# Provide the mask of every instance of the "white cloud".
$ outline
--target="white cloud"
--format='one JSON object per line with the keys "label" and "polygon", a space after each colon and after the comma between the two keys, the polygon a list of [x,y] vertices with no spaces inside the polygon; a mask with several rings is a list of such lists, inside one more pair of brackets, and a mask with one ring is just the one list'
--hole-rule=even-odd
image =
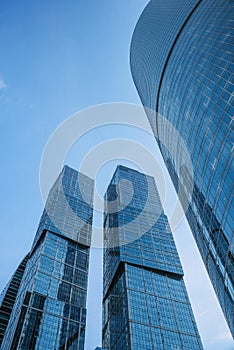
{"label": "white cloud", "polygon": [[7,87],[7,85],[3,79],[0,79],[0,89],[8,88]]}

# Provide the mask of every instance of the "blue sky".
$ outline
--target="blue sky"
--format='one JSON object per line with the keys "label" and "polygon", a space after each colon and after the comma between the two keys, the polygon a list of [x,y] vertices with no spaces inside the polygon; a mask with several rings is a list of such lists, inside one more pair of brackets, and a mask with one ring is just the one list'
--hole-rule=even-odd
{"label": "blue sky", "polygon": [[[20,260],[30,248],[43,207],[39,186],[39,174],[40,162],[43,150],[51,134],[58,125],[75,112],[93,105],[115,101],[136,103],[140,102],[133,83],[129,68],[129,46],[133,29],[140,14],[148,1],[143,0],[93,1],[88,0],[70,1],[12,1],[0,2],[0,97],[1,153],[1,209],[2,219],[0,225],[1,238],[0,255],[1,270],[0,279],[1,290]],[[191,236],[187,225],[184,221],[175,233],[175,237],[185,270],[185,277],[205,349],[210,350],[230,350],[233,346],[230,335]],[[86,350],[91,350],[100,343],[101,274],[101,250],[93,249],[91,263],[92,274],[88,302],[89,307]],[[78,169],[80,164],[79,149],[84,153],[97,141],[106,140],[111,136],[130,137],[136,140],[143,139],[147,147],[151,149],[155,147],[153,140],[127,129],[112,127],[89,135],[78,143],[67,157],[67,163]],[[104,168],[98,178],[98,189],[102,194],[117,162],[113,162]]]}

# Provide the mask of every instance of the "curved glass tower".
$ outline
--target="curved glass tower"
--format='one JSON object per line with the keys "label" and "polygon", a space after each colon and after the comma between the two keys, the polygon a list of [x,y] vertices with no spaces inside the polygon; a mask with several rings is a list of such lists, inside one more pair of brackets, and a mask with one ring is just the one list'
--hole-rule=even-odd
{"label": "curved glass tower", "polygon": [[[234,3],[227,0],[177,0],[152,0],[144,10],[136,26],[131,43],[131,68],[134,81],[162,153],[175,187],[181,186],[184,190],[180,198],[186,193],[187,181],[178,171],[182,162],[183,154],[176,153],[174,158],[169,150],[177,145],[171,143],[170,132],[160,116],[164,117],[178,132],[183,139],[189,152],[193,164],[194,182],[192,196],[186,215],[232,334],[234,335],[234,276],[233,191],[233,157],[234,93]],[[159,140],[167,140],[168,148]]]}
{"label": "curved glass tower", "polygon": [[0,296],[0,347],[10,318],[11,314],[19,289],[29,257],[28,253],[20,263],[18,267],[12,276],[10,280],[4,289]]}

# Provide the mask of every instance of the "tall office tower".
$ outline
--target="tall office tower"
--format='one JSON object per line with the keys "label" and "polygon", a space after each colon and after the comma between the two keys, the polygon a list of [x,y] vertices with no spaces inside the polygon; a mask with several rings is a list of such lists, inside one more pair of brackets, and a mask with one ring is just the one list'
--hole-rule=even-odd
{"label": "tall office tower", "polygon": [[105,195],[104,232],[104,286],[103,309],[103,347],[112,350],[153,350],[184,349],[189,350],[203,349],[190,303],[183,280],[183,273],[180,261],[168,222],[161,205],[154,179],[139,172],[122,166],[118,166]]}
{"label": "tall office tower", "polygon": [[93,212],[92,206],[94,181],[69,167],[65,166],[51,190],[48,197],[31,250],[30,255],[6,332],[2,344],[2,350],[65,349],[83,350],[85,333],[87,283]]}
{"label": "tall office tower", "polygon": [[[234,251],[233,214],[233,141],[232,137],[234,118],[234,2],[226,0],[167,0],[151,0],[144,10],[136,26],[131,43],[131,68],[134,81],[168,169],[176,189],[181,188],[179,196],[183,204],[187,191],[187,186],[194,180],[192,196],[186,215],[211,280],[231,331],[234,336]],[[174,127],[184,142],[192,162],[194,179],[187,179],[182,172],[184,154],[179,152],[172,131]]]}
{"label": "tall office tower", "polygon": [[11,314],[17,295],[23,276],[27,262],[29,258],[29,254],[25,256],[25,257],[21,262],[8,283],[4,289],[0,296],[0,347],[10,318]]}

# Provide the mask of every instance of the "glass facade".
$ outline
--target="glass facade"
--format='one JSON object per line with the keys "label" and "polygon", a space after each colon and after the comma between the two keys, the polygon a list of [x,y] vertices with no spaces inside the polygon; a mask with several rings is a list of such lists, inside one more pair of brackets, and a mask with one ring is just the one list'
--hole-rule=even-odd
{"label": "glass facade", "polygon": [[[1,349],[22,350],[41,349],[39,350],[66,349],[83,350],[84,346],[86,319],[86,304],[89,258],[90,243],[92,226],[92,207],[83,198],[81,193],[84,189],[87,197],[92,200],[93,194],[93,181],[87,177],[70,168],[65,166],[50,192],[38,229],[17,297],[5,335]],[[64,198],[68,198],[68,204],[64,205]],[[72,219],[77,216],[75,223]],[[60,201],[62,196],[62,206]],[[74,231],[78,228],[79,232]]]}
{"label": "glass facade", "polygon": [[[134,33],[131,46],[131,67],[133,78],[165,161],[176,189],[181,185],[184,191],[180,198],[183,204],[182,195],[186,194],[186,182],[178,170],[183,162],[182,155],[178,153],[173,158],[169,149],[175,148],[168,129],[160,115],[166,118],[182,137],[192,160],[194,177],[194,186],[191,200],[186,215],[211,280],[231,331],[234,336],[234,277],[233,188],[233,156],[234,90],[234,5],[232,1],[225,0],[181,1],[156,1],[152,0],[141,15]],[[167,140],[167,147],[159,140]]]}
{"label": "glass facade", "polygon": [[16,270],[5,288],[1,294],[0,299],[0,347],[10,318],[11,314],[17,295],[23,276],[27,262],[29,258],[29,254],[25,256],[25,257],[21,262]]}
{"label": "glass facade", "polygon": [[[118,166],[105,195],[106,202],[104,217],[104,285],[103,308],[103,347],[112,350],[153,350],[184,349],[188,350],[203,349],[192,310],[183,280],[183,272],[167,218],[164,214],[156,187],[154,179],[139,172],[122,166]],[[129,198],[132,189],[132,199]]]}

